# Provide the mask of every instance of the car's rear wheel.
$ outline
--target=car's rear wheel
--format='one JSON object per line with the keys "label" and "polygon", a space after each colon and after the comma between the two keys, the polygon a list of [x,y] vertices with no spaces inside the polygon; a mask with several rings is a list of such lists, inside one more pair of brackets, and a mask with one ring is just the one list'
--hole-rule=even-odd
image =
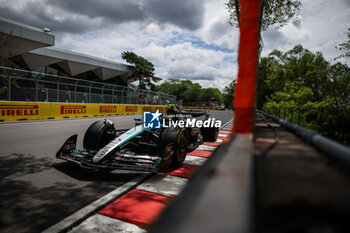
{"label": "car's rear wheel", "polygon": [[220,129],[216,127],[204,128],[205,127],[201,128],[201,132],[203,139],[203,141],[212,142],[216,141],[218,136],[219,130]]}
{"label": "car's rear wheel", "polygon": [[[186,156],[188,148],[189,141],[187,131],[185,128],[165,128],[162,132],[160,142],[162,153],[164,154],[163,157],[162,163],[160,167],[160,170],[164,170],[168,168],[169,167],[177,167],[182,166]],[[167,153],[164,153],[164,152],[168,146],[169,147],[170,145],[173,149],[171,154],[167,154],[171,156],[166,156]]]}
{"label": "car's rear wheel", "polygon": [[103,147],[112,140],[116,137],[114,123],[109,120],[104,120],[102,121],[97,121],[91,124],[87,130],[84,136],[83,143],[84,148],[89,149],[95,149],[97,150]]}
{"label": "car's rear wheel", "polygon": [[172,161],[171,166],[174,167],[181,167],[183,164],[187,154],[189,143],[189,141],[187,131],[185,128],[182,128],[178,134],[175,146],[175,152],[172,158]]}

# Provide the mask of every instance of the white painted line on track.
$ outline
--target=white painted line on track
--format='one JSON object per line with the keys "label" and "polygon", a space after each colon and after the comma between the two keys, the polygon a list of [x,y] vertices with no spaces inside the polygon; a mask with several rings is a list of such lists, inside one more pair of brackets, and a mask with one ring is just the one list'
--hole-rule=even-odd
{"label": "white painted line on track", "polygon": [[48,119],[33,120],[15,121],[8,121],[0,122],[0,126],[13,125],[19,125],[23,124],[28,125],[33,125],[45,123],[59,122],[70,121],[87,121],[103,119],[107,119],[116,117],[121,118],[126,118],[131,117],[142,116],[139,114],[135,114],[137,115],[120,115],[108,116],[88,117],[68,118]]}
{"label": "white painted line on track", "polygon": [[139,189],[150,192],[166,196],[175,196],[179,194],[187,183],[188,179],[178,177],[169,175],[161,174],[157,174],[157,175],[148,180],[137,187],[137,189]]}
{"label": "white painted line on track", "polygon": [[231,133],[231,131],[220,130],[219,134],[220,133]]}
{"label": "white painted line on track", "polygon": [[231,123],[232,123],[233,119],[232,117],[231,119],[226,122],[225,124],[220,127],[220,131],[222,129]]}
{"label": "white painted line on track", "polygon": [[98,214],[95,214],[87,219],[76,227],[69,231],[71,233],[92,232],[105,233],[117,232],[138,233],[143,233],[147,231],[141,228],[140,228],[136,225],[132,224],[113,218]]}
{"label": "white painted line on track", "polygon": [[184,164],[198,166],[202,166],[205,162],[207,159],[203,157],[195,156],[187,155],[185,160],[184,163]]}
{"label": "white painted line on track", "polygon": [[220,134],[219,132],[218,136],[223,137],[229,137],[231,135],[224,134]]}
{"label": "white painted line on track", "polygon": [[196,149],[201,150],[208,151],[212,151],[216,150],[217,147],[215,146],[203,145],[201,145]]}
{"label": "white painted line on track", "polygon": [[72,227],[78,222],[84,220],[88,216],[94,214],[101,206],[105,205],[114,200],[126,192],[132,189],[142,182],[146,179],[153,175],[152,173],[145,173],[140,175],[111,192],[97,200],[68,217],[47,229],[42,232],[45,233],[56,233],[61,232],[68,228]]}

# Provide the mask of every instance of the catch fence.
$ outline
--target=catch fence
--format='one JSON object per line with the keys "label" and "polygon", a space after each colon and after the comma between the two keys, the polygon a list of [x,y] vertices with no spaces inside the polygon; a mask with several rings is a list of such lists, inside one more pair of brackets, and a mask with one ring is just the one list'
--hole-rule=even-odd
{"label": "catch fence", "polygon": [[0,66],[0,100],[13,101],[57,102],[78,103],[98,103],[121,104],[143,104],[164,105],[176,103],[176,96],[147,90],[105,83],[54,75],[5,67]]}

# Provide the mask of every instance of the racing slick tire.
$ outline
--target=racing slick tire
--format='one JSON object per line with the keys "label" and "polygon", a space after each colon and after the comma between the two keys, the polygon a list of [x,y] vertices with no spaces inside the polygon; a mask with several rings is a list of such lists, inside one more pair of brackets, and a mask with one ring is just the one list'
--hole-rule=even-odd
{"label": "racing slick tire", "polygon": [[103,147],[112,140],[116,137],[114,123],[109,120],[104,120],[102,121],[97,121],[91,124],[87,130],[84,136],[83,143],[83,147],[87,149],[95,149],[97,150]]}
{"label": "racing slick tire", "polygon": [[188,150],[189,142],[187,130],[184,128],[182,128],[179,132],[176,139],[175,146],[174,154],[172,158],[172,163],[171,161],[170,167],[181,167],[183,164]]}
{"label": "racing slick tire", "polygon": [[189,139],[187,131],[185,128],[166,128],[162,133],[161,140],[161,144],[165,146],[172,143],[174,144],[174,151],[171,157],[170,161],[163,161],[164,163],[161,167],[161,171],[169,167],[178,167],[182,166],[187,154],[189,143]]}
{"label": "racing slick tire", "polygon": [[203,141],[212,142],[216,141],[218,136],[219,130],[219,128],[215,127],[211,127],[209,128],[201,128],[201,132],[203,139]]}

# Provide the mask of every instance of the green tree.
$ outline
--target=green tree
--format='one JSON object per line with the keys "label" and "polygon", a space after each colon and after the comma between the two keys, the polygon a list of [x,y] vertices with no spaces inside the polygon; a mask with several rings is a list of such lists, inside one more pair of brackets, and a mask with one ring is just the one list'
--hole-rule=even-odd
{"label": "green tree", "polygon": [[177,99],[187,103],[192,102],[192,103],[199,102],[209,102],[211,98],[215,98],[218,104],[223,104],[223,98],[222,94],[219,89],[215,88],[202,88],[202,86],[189,80],[182,80],[174,78],[169,78],[162,83],[157,87],[157,91],[169,94],[176,95]]}
{"label": "green tree", "polygon": [[[299,15],[301,3],[299,0],[264,0],[263,12],[262,19],[262,24],[261,26],[262,30],[266,30],[269,26],[273,26],[277,29],[283,27],[286,23],[295,18]],[[226,4],[228,8],[230,15],[230,24],[237,26],[239,17],[239,6],[236,4],[239,4],[239,0],[229,0]],[[238,10],[238,15],[237,13]]]}
{"label": "green tree", "polygon": [[155,76],[155,71],[154,66],[151,62],[144,58],[135,54],[135,53],[128,51],[124,52],[122,52],[122,58],[127,62],[134,65],[134,67],[132,70],[132,75],[138,79],[139,81],[139,88],[141,89],[145,89],[150,88],[151,90],[155,90],[155,83],[160,82],[161,78]]}
{"label": "green tree", "polygon": [[282,52],[276,50],[272,52],[266,57],[261,58],[259,63],[258,105],[265,111],[303,126],[317,131],[322,134],[344,143],[350,143],[350,69],[346,64],[337,63],[332,65],[324,59],[323,55],[319,52],[314,53],[298,45],[286,52]]}
{"label": "green tree", "polygon": [[217,88],[204,88],[203,90],[202,88],[200,95],[198,97],[198,101],[201,102],[208,102],[211,100],[209,99],[215,98],[217,102],[217,104],[221,105],[223,102],[223,97],[221,91]]}
{"label": "green tree", "polygon": [[[276,58],[272,56],[262,57],[258,65],[257,92],[257,109],[262,109],[263,105],[275,90],[275,89],[280,90],[284,88],[285,81],[284,78],[284,72],[282,68],[282,65],[278,62]],[[273,82],[273,84],[270,83]]]}
{"label": "green tree", "polygon": [[223,101],[226,107],[226,108],[233,109],[234,94],[235,92],[236,84],[236,80],[233,80],[230,84],[224,87],[223,94]]}
{"label": "green tree", "polygon": [[350,57],[350,28],[348,28],[348,32],[346,33],[345,33],[347,38],[348,39],[344,42],[343,43],[339,44],[340,45],[335,47],[340,50],[345,51],[345,53],[335,58],[336,59],[342,58],[344,57],[346,58]]}
{"label": "green tree", "polygon": [[193,83],[189,80],[182,80],[174,78],[171,78],[166,80],[161,84],[157,87],[157,91],[162,92],[176,96],[178,100],[182,100],[185,102],[198,102],[198,97],[200,94],[202,89],[201,85],[197,83]]}
{"label": "green tree", "polygon": [[257,97],[258,107],[262,107],[266,101],[266,97],[268,97],[274,92],[283,90],[289,82],[293,82],[300,87],[305,86],[309,88],[313,91],[313,95],[311,101],[322,101],[329,93],[329,84],[330,80],[328,76],[329,74],[330,64],[324,58],[321,52],[313,53],[299,45],[297,45],[292,49],[284,53],[280,51],[276,50],[273,51],[266,57],[261,58],[259,63],[258,80],[258,93]]}

